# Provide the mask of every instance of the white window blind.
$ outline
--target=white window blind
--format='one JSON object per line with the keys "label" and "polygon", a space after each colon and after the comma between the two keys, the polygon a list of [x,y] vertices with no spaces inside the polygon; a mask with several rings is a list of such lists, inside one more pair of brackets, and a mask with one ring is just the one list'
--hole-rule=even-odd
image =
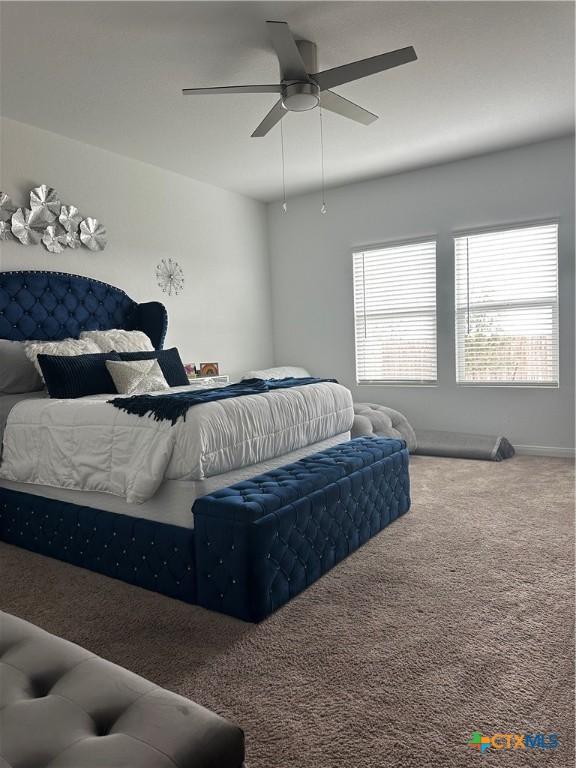
{"label": "white window blind", "polygon": [[435,383],[437,376],[436,332],[436,241],[410,243],[356,252],[353,257],[356,354],[357,383]]}
{"label": "white window blind", "polygon": [[548,224],[459,236],[455,238],[456,296],[456,338],[457,382],[465,384],[554,386],[558,384],[558,231],[557,222]]}

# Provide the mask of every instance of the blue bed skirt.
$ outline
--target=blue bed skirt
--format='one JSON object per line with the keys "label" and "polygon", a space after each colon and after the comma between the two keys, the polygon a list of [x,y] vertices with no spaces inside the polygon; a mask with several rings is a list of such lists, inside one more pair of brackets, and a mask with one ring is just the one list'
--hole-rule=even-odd
{"label": "blue bed skirt", "polygon": [[196,603],[196,581],[194,531],[190,529],[63,502],[34,495],[0,488],[0,540],[151,590],[192,603]]}
{"label": "blue bed skirt", "polygon": [[196,500],[194,507],[195,530],[63,502],[16,491],[0,488],[0,540],[167,595],[248,621],[260,621],[278,609],[410,508],[409,457],[404,441],[378,438],[359,438]]}

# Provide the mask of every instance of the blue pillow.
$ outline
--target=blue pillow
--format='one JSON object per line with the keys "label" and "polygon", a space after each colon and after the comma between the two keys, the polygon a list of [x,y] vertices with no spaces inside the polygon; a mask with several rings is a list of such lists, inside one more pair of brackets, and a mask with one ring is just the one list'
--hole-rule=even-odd
{"label": "blue pillow", "polygon": [[165,350],[128,352],[118,352],[121,361],[127,361],[156,359],[169,386],[174,387],[188,385],[189,381],[177,348],[175,348]]}
{"label": "blue pillow", "polygon": [[44,377],[48,393],[51,398],[67,399],[99,394],[117,393],[114,383],[105,365],[106,360],[121,360],[116,352],[106,353],[95,353],[72,356],[63,356],[42,354],[38,355],[38,361]]}

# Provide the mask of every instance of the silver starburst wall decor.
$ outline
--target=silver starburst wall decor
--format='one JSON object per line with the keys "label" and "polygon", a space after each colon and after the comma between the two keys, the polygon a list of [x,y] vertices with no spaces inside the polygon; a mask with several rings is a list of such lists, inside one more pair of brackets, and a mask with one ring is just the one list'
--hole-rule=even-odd
{"label": "silver starburst wall decor", "polygon": [[168,296],[177,295],[184,289],[184,274],[182,269],[178,263],[169,258],[168,260],[162,259],[156,268],[156,275],[157,283],[163,292],[168,294]]}
{"label": "silver starburst wall decor", "polygon": [[43,183],[29,192],[29,207],[15,205],[8,194],[0,191],[0,241],[18,241],[24,245],[36,245],[41,242],[49,252],[59,254],[67,248],[76,249],[83,246],[92,251],[101,251],[107,246],[107,235],[105,227],[95,218],[82,215],[75,205],[63,205],[55,189]]}

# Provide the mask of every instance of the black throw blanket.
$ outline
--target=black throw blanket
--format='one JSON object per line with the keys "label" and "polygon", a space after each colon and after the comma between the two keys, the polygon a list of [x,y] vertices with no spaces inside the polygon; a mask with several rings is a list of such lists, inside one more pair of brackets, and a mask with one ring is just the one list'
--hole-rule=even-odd
{"label": "black throw blanket", "polygon": [[169,420],[173,426],[181,415],[185,420],[187,411],[195,405],[248,395],[260,394],[280,389],[297,387],[310,384],[325,382],[337,383],[335,379],[328,379],[308,377],[304,378],[287,378],[276,380],[248,379],[223,387],[188,391],[157,395],[142,394],[124,398],[116,398],[107,402],[115,407],[138,416],[152,415],[156,421]]}

